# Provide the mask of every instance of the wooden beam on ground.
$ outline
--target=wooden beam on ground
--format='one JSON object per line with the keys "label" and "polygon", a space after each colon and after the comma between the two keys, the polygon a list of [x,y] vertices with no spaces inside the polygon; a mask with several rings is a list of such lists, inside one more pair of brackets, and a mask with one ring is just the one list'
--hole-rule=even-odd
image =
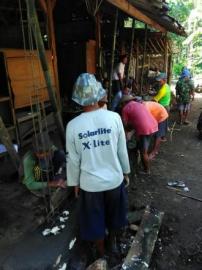
{"label": "wooden beam on ground", "polygon": [[14,147],[8,131],[0,115],[0,139],[1,143],[5,146],[13,164],[18,172],[21,174],[20,172],[21,166],[21,161],[19,156],[16,151]]}
{"label": "wooden beam on ground", "polygon": [[180,196],[188,198],[194,200],[201,202],[202,202],[202,198],[199,198],[188,195],[184,193],[179,192],[175,193]]}
{"label": "wooden beam on ground", "polygon": [[139,229],[135,237],[131,247],[125,260],[122,266],[121,270],[127,269],[128,270],[144,270],[148,269],[150,261],[154,248],[155,244],[162,221],[164,213],[163,212],[159,212],[156,210],[151,209],[149,206],[147,206],[144,213]]}
{"label": "wooden beam on ground", "polygon": [[126,0],[106,0],[110,3],[126,13],[134,18],[138,19],[138,20],[143,22],[148,25],[164,33],[166,32],[166,29],[147,16],[141,12],[141,11],[136,8]]}

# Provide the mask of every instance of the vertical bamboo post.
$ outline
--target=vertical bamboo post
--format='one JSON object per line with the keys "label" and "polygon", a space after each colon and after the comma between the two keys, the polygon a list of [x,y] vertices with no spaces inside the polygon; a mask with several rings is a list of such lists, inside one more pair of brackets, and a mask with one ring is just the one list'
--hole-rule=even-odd
{"label": "vertical bamboo post", "polygon": [[168,76],[167,75],[168,80],[168,84],[172,83],[171,82],[172,76],[172,69],[173,61],[172,52],[169,57],[168,56],[169,61]]}
{"label": "vertical bamboo post", "polygon": [[137,36],[136,43],[136,76],[135,80],[137,85],[139,84],[139,40]]}
{"label": "vertical bamboo post", "polygon": [[128,80],[129,76],[129,70],[131,62],[132,56],[133,56],[134,44],[134,40],[135,26],[135,19],[133,19],[132,24],[132,29],[131,38],[130,51],[128,63],[128,67],[126,79],[127,78]]}
{"label": "vertical bamboo post", "polygon": [[21,163],[21,161],[14,147],[9,134],[7,128],[6,128],[2,119],[0,115],[0,139],[1,143],[5,146],[13,164],[17,170],[18,171],[19,171]]}
{"label": "vertical bamboo post", "polygon": [[111,106],[111,102],[112,86],[112,80],[114,65],[114,59],[116,43],[117,26],[118,24],[118,8],[116,8],[115,19],[114,23],[113,40],[112,48],[111,61],[110,79],[109,84],[109,91],[108,95],[109,105],[109,109]]}
{"label": "vertical bamboo post", "polygon": [[53,11],[54,7],[53,6],[53,2],[51,1],[47,1],[47,14],[49,35],[48,34],[51,50],[52,60],[54,76],[56,85],[57,94],[57,98],[59,107],[61,107],[60,101],[59,88],[58,70],[57,63],[57,57],[56,46],[55,33],[53,15]]}
{"label": "vertical bamboo post", "polygon": [[96,38],[96,50],[97,62],[97,66],[100,67],[101,67],[101,59],[100,55],[101,45],[101,28],[100,19],[100,15],[98,12],[96,15],[96,34],[95,32]]}
{"label": "vertical bamboo post", "polygon": [[167,75],[168,71],[168,48],[167,33],[165,36],[164,43],[165,47],[164,56],[164,71]]}
{"label": "vertical bamboo post", "polygon": [[44,45],[43,40],[41,34],[40,28],[36,11],[35,5],[35,1],[33,0],[26,0],[27,9],[28,15],[28,20],[30,24],[36,44],[38,51],[41,64],[44,75],[50,100],[54,112],[55,120],[57,126],[59,131],[60,136],[64,145],[65,141],[65,137],[64,128],[62,121],[61,114],[58,108],[58,105],[54,89],[52,85],[50,73],[46,58]]}
{"label": "vertical bamboo post", "polygon": [[143,82],[144,69],[145,61],[146,52],[147,40],[147,32],[148,28],[146,23],[145,26],[145,30],[144,41],[143,56],[142,63],[141,78],[140,90],[140,94],[142,94],[143,84]]}

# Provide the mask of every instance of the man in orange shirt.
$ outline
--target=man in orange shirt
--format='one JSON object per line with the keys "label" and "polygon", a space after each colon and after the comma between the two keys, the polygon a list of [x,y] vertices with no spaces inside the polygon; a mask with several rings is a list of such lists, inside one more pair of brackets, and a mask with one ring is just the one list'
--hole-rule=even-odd
{"label": "man in orange shirt", "polygon": [[165,137],[167,129],[167,123],[168,113],[166,109],[160,104],[156,102],[150,101],[148,101],[143,103],[146,107],[148,110],[156,120],[158,123],[158,132],[156,132],[155,137],[155,141],[153,149],[149,156],[150,159],[154,158],[156,154],[158,154],[159,149],[162,138]]}

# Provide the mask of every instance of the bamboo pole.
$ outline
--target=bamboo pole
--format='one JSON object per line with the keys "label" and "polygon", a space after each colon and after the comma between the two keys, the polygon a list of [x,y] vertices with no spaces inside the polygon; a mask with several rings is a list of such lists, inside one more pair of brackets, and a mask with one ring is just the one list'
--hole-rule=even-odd
{"label": "bamboo pole", "polygon": [[164,71],[167,75],[168,69],[168,46],[167,37],[167,33],[165,36],[164,45],[165,49],[164,54]]}
{"label": "bamboo pole", "polygon": [[45,52],[44,44],[42,38],[39,24],[35,6],[35,1],[33,0],[26,0],[27,9],[28,13],[28,20],[31,26],[32,31],[35,39],[36,45],[38,49],[39,56],[45,79],[50,100],[54,113],[55,121],[59,131],[60,136],[64,145],[65,142],[65,138],[64,127],[62,122],[61,113],[58,108],[58,104],[56,98],[55,92],[52,83],[49,69],[46,57]]}
{"label": "bamboo pole", "polygon": [[61,109],[60,97],[59,90],[59,83],[58,74],[57,59],[56,42],[55,37],[55,33],[53,17],[53,11],[54,7],[52,2],[51,1],[47,1],[47,14],[48,24],[49,36],[48,34],[51,49],[52,61],[54,75],[56,87],[57,93],[57,99],[59,108]]}
{"label": "bamboo pole", "polygon": [[108,100],[109,102],[109,109],[111,106],[111,102],[112,86],[112,80],[114,65],[114,59],[116,43],[116,37],[118,21],[118,8],[116,8],[115,19],[114,23],[113,40],[112,48],[111,61],[110,79],[109,86]]}
{"label": "bamboo pole", "polygon": [[96,15],[96,34],[95,32],[96,38],[96,54],[97,62],[96,60],[98,67],[101,67],[101,57],[100,53],[101,49],[101,28],[100,19],[100,15],[98,12]]}
{"label": "bamboo pole", "polygon": [[19,171],[21,166],[21,162],[20,158],[15,149],[12,142],[8,131],[4,124],[3,120],[2,119],[0,115],[0,139],[1,143],[5,146],[13,164],[15,167],[17,171]]}
{"label": "bamboo pole", "polygon": [[139,40],[137,37],[136,42],[136,76],[135,80],[137,85],[139,84]]}
{"label": "bamboo pole", "polygon": [[144,68],[145,62],[146,52],[147,40],[147,36],[148,30],[147,32],[148,28],[146,23],[145,25],[145,30],[144,41],[143,56],[142,63],[141,78],[140,91],[141,96],[142,94],[143,86],[143,82]]}
{"label": "bamboo pole", "polygon": [[129,70],[131,62],[132,56],[133,56],[134,44],[134,40],[135,26],[135,19],[133,19],[132,24],[132,29],[131,38],[130,51],[128,63],[128,67],[126,79],[127,78],[128,80],[129,76]]}

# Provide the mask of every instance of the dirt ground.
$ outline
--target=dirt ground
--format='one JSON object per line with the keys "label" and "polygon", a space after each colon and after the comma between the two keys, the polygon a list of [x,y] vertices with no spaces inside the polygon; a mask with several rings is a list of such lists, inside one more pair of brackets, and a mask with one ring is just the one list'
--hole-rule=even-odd
{"label": "dirt ground", "polygon": [[[134,177],[129,192],[130,209],[139,209],[145,205],[150,204],[159,210],[165,213],[159,236],[152,259],[151,270],[202,270],[202,202],[182,197],[176,194],[176,191],[167,188],[167,181],[183,180],[190,190],[187,194],[202,199],[202,141],[199,141],[197,137],[196,124],[199,114],[202,108],[202,96],[198,95],[193,104],[189,120],[191,121],[190,126],[182,126],[176,125],[175,128],[180,130],[174,130],[172,142],[170,139],[170,133],[168,133],[168,142],[163,143],[159,154],[156,159],[152,162],[152,172],[151,176],[145,177],[138,176]],[[172,113],[169,125],[172,126],[177,117],[176,113]]]}
{"label": "dirt ground", "polygon": [[[199,114],[202,109],[202,95],[198,95],[196,99],[193,103],[189,126],[175,126],[172,142],[168,132],[168,142],[163,143],[159,154],[156,159],[152,162],[152,172],[151,176],[133,176],[129,189],[129,211],[142,209],[149,204],[161,211],[165,213],[159,235],[151,261],[150,270],[202,270],[202,202],[194,200],[177,195],[175,190],[168,189],[167,185],[168,181],[183,180],[190,190],[187,194],[202,199],[201,191],[202,187],[202,141],[199,141],[197,137],[196,124]],[[0,270],[3,262],[3,269],[35,270],[50,269],[58,256],[62,253],[64,261],[67,257],[66,252],[69,240],[67,236],[69,231],[67,223],[67,230],[57,236],[51,237],[44,240],[41,234],[41,228],[33,232],[30,231],[30,225],[36,221],[36,211],[30,211],[30,205],[35,206],[39,206],[38,202],[34,197],[29,195],[26,189],[15,181],[4,176],[0,182],[1,189],[0,196],[0,251],[5,253],[0,264]],[[171,127],[176,119],[176,113],[172,113],[171,119],[169,124]],[[17,242],[27,231],[30,233],[23,239]],[[30,242],[36,243],[30,246]],[[8,243],[9,241],[9,248],[7,252]],[[37,266],[35,259],[33,258],[37,258]],[[73,236],[69,235],[70,240]],[[12,246],[15,241],[14,249]],[[12,208],[12,212],[8,210]]]}

